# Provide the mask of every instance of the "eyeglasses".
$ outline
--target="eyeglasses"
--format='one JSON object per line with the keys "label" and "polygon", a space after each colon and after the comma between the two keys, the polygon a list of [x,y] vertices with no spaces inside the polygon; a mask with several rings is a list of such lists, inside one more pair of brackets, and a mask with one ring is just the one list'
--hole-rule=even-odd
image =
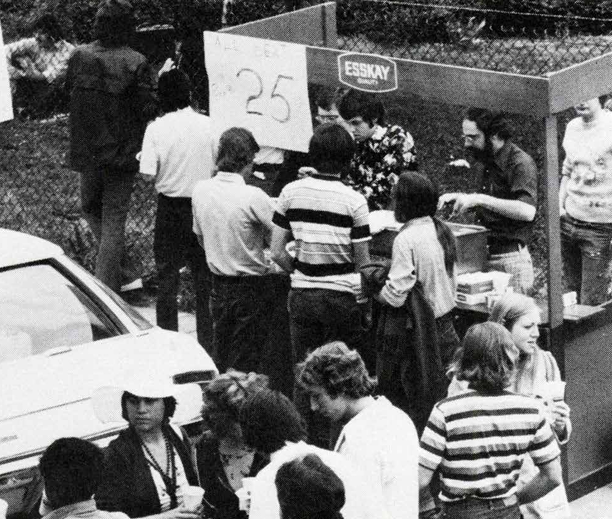
{"label": "eyeglasses", "polygon": [[471,141],[474,141],[478,139],[479,137],[480,136],[476,134],[472,135],[468,135],[464,134],[463,137],[463,139]]}
{"label": "eyeglasses", "polygon": [[327,114],[325,115],[318,115],[316,116],[317,120],[321,121],[322,122],[333,122],[337,121],[340,117],[340,115],[338,114]]}

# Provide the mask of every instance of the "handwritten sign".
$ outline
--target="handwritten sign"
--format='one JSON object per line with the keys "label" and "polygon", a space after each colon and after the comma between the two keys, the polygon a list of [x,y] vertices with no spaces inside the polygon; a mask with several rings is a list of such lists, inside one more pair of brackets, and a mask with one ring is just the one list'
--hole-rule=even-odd
{"label": "handwritten sign", "polygon": [[4,45],[2,35],[2,30],[0,24],[0,52],[3,56],[0,56],[0,123],[12,119],[13,119],[13,112],[11,91],[6,57],[4,51]]}
{"label": "handwritten sign", "polygon": [[209,78],[210,104],[210,115],[217,130],[221,131],[234,126],[245,127],[252,132],[260,146],[269,146],[298,151],[307,151],[312,131],[312,125],[307,86],[306,49],[303,45],[214,32],[204,32],[204,38],[206,67]]}

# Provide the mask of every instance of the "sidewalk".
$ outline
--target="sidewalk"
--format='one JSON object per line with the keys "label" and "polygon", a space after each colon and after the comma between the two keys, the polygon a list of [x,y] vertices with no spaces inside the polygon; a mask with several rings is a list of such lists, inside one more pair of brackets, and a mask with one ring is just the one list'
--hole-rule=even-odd
{"label": "sidewalk", "polygon": [[[612,484],[600,488],[569,504],[572,512],[572,519],[612,519]],[[196,337],[196,326],[194,314],[183,312],[179,312],[179,331],[184,332]],[[156,320],[155,313],[155,308],[154,303],[150,306],[146,307],[133,307],[140,313],[151,323],[155,324]]]}

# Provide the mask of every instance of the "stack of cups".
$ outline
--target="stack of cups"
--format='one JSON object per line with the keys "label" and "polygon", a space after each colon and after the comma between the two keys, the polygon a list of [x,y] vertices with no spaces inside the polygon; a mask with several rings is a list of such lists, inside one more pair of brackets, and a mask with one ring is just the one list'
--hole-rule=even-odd
{"label": "stack of cups", "polygon": [[196,510],[202,503],[204,495],[204,489],[198,486],[189,486],[183,490],[183,506],[190,510]]}

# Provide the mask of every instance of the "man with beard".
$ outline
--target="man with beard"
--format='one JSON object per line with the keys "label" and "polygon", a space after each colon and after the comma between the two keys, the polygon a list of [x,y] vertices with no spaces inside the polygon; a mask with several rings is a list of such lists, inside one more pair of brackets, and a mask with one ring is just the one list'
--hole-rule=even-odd
{"label": "man with beard", "polygon": [[472,160],[474,170],[481,180],[479,193],[448,193],[440,197],[439,208],[448,203],[453,203],[453,215],[461,214],[474,209],[480,222],[490,230],[487,240],[488,250],[488,270],[499,270],[513,275],[510,284],[516,292],[527,293],[531,290],[534,280],[532,260],[527,245],[530,239],[537,208],[537,170],[534,160],[524,151],[511,141],[512,131],[508,120],[501,114],[494,114],[484,109],[470,108],[465,115],[462,125],[464,146]]}

